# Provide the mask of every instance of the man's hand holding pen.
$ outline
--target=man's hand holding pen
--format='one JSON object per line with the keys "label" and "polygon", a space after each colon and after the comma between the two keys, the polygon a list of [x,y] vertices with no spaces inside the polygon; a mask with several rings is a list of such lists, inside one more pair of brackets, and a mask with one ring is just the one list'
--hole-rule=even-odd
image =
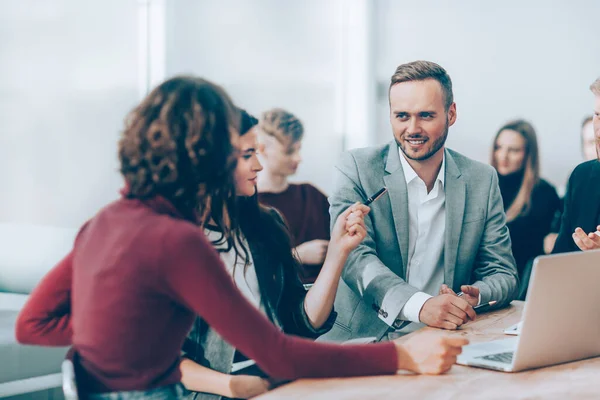
{"label": "man's hand holding pen", "polygon": [[461,291],[457,294],[450,288],[447,285],[443,284],[440,289],[440,294],[453,294],[457,296],[465,299],[473,308],[476,313],[480,313],[490,310],[488,309],[497,303],[497,301],[490,301],[486,303],[480,304],[480,293],[479,289],[475,286],[469,285],[461,285]]}
{"label": "man's hand holding pen", "polygon": [[460,297],[464,298],[472,307],[478,306],[480,301],[480,293],[479,289],[475,286],[469,285],[461,285],[461,291],[457,294],[449,287],[445,284],[442,284],[440,289],[439,294],[451,294]]}

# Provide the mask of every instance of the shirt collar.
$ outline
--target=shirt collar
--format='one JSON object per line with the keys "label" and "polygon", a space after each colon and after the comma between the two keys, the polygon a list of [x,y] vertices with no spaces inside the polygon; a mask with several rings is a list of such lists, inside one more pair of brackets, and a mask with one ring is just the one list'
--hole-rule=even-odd
{"label": "shirt collar", "polygon": [[[398,150],[400,159],[404,174],[407,185],[416,178],[418,178],[417,174],[412,167],[408,162],[404,154],[398,145]],[[445,183],[445,152],[444,150],[442,164],[437,176],[436,181],[440,181],[443,187]]]}

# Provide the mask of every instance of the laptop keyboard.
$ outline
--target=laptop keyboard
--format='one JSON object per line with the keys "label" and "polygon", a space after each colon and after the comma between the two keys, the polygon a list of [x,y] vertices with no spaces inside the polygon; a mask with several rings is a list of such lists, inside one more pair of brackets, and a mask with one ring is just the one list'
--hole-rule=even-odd
{"label": "laptop keyboard", "polygon": [[483,356],[477,357],[475,358],[480,358],[486,360],[503,363],[507,364],[511,364],[514,352],[502,352],[504,353],[500,353]]}

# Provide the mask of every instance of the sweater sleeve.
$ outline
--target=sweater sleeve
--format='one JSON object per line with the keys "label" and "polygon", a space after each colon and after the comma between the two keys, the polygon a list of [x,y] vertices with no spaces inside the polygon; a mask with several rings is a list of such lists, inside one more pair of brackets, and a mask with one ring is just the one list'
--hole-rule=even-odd
{"label": "sweater sleeve", "polygon": [[29,297],[25,305],[19,314],[16,323],[16,336],[18,343],[51,346],[63,346],[70,345],[72,336],[71,317],[71,293],[73,250],[55,266],[41,281],[35,288]]}
{"label": "sweater sleeve", "polygon": [[199,315],[228,342],[252,359],[270,376],[281,379],[294,379],[312,377],[325,377],[394,374],[397,370],[397,357],[394,344],[390,342],[372,345],[340,345],[320,343],[283,334],[254,307],[246,301],[228,276],[216,252],[203,236],[197,227],[190,226],[185,233],[169,236],[166,240],[168,263],[161,263],[163,268],[159,273],[160,284],[173,298]]}

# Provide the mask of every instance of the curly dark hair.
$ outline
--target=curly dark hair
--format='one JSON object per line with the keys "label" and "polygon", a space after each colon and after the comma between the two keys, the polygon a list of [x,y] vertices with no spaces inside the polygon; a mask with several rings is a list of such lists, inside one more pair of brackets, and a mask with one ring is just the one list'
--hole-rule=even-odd
{"label": "curly dark hair", "polygon": [[199,224],[203,225],[212,207],[220,207],[223,218],[227,219],[227,204],[214,204],[213,197],[224,199],[229,198],[234,190],[233,177],[237,156],[234,146],[239,131],[239,113],[224,90],[218,86],[201,78],[181,76],[167,80],[156,88],[128,115],[119,144],[120,171],[127,182],[127,197],[145,199],[156,196],[161,196],[172,202],[175,207],[187,217],[197,214]]}

